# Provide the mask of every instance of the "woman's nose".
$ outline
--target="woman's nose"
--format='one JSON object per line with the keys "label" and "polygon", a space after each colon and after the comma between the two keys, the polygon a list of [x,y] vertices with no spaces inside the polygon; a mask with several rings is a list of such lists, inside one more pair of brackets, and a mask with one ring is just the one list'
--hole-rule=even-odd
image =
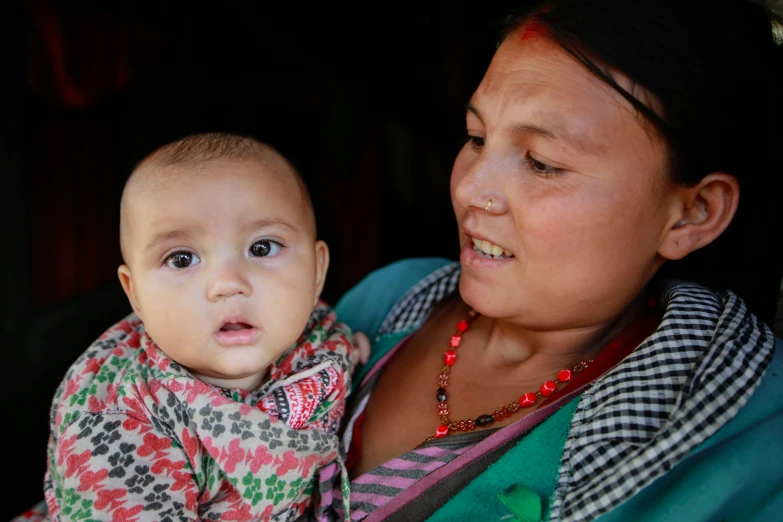
{"label": "woman's nose", "polygon": [[454,196],[459,204],[468,209],[479,211],[494,215],[505,212],[507,206],[501,184],[503,176],[498,176],[498,171],[499,166],[494,164],[491,159],[479,157],[469,165],[464,165],[461,173],[459,170],[460,164],[455,167],[455,179]]}
{"label": "woman's nose", "polygon": [[241,264],[233,261],[229,261],[222,264],[219,268],[209,284],[207,297],[211,302],[222,300],[238,295],[249,298],[252,294],[252,286]]}

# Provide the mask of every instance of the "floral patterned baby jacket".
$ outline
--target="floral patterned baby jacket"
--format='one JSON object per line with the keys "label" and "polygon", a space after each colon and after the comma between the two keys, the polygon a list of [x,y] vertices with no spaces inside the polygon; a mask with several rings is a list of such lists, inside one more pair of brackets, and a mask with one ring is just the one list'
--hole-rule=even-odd
{"label": "floral patterned baby jacket", "polygon": [[132,314],[112,327],[90,346],[69,369],[53,400],[44,491],[51,520],[175,521],[198,520],[246,521],[251,520],[293,520],[308,511],[319,468],[336,461],[344,471],[336,434],[350,387],[351,357],[351,332],[323,301],[316,306],[299,341],[271,366],[267,382],[254,392],[221,389],[201,381],[164,354],[147,335],[139,318]]}

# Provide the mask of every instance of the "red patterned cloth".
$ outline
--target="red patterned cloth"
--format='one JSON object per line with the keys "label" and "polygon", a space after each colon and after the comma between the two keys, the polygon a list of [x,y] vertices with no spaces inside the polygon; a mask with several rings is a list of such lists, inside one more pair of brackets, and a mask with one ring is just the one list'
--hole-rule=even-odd
{"label": "red patterned cloth", "polygon": [[[309,508],[319,469],[335,461],[344,470],[336,435],[350,385],[351,356],[351,332],[325,303],[319,303],[298,343],[270,368],[269,380],[255,392],[219,389],[196,378],[167,356],[151,341],[139,319],[132,315],[109,329],[73,364],[56,393],[53,404],[48,468],[45,480],[45,496],[51,520],[121,520],[126,522],[148,520],[294,520]],[[16,520],[40,520],[46,517],[33,509]]]}

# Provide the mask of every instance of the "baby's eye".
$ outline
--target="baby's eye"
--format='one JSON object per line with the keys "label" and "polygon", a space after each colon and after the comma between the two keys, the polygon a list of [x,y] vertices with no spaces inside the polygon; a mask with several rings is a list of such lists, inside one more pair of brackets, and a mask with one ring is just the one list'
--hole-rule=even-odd
{"label": "baby's eye", "polygon": [[179,251],[170,255],[166,258],[165,263],[168,267],[176,269],[184,269],[199,263],[200,261],[199,257],[194,253],[186,251]]}
{"label": "baby's eye", "polygon": [[255,257],[265,257],[276,254],[283,247],[275,241],[269,240],[259,240],[253,244],[250,248],[250,254]]}

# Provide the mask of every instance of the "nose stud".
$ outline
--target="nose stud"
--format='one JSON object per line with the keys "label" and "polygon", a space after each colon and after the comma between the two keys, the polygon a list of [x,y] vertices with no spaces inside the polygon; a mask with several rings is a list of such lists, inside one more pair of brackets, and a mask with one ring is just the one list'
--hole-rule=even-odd
{"label": "nose stud", "polygon": [[490,198],[485,208],[485,211],[489,212],[491,208],[492,200],[492,198]]}

